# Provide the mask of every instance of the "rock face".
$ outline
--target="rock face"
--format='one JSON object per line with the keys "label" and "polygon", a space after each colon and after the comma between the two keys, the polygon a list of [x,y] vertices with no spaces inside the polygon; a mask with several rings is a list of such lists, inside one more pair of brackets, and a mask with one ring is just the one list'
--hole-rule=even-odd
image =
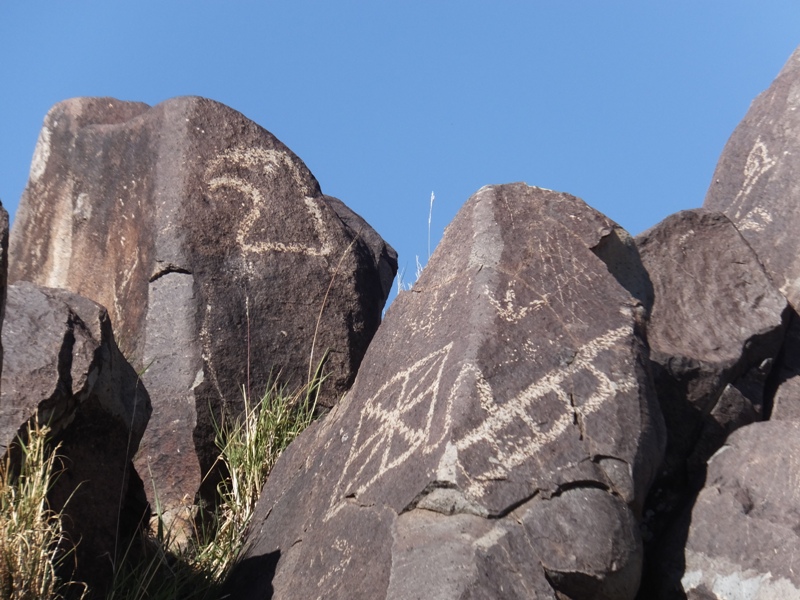
{"label": "rock face", "polygon": [[704,208],[725,212],[755,251],[773,281],[796,310],[800,310],[800,242],[796,232],[800,229],[800,110],[800,47],[792,55],[769,89],[755,99],[744,119],[738,126],[725,146],[706,197]]}
{"label": "rock face", "polygon": [[393,598],[634,598],[639,582],[642,553],[637,514],[663,452],[663,427],[652,387],[641,329],[646,309],[636,297],[646,297],[649,284],[631,239],[624,231],[574,197],[520,184],[482,188],[460,211],[413,290],[396,299],[369,350],[355,384],[343,402],[299,438],[279,460],[262,494],[243,556],[227,585],[235,598]]}
{"label": "rock face", "polygon": [[727,217],[720,213],[695,210],[678,212],[635,239],[653,285],[655,298],[648,326],[648,337],[657,391],[669,434],[666,469],[671,473],[680,472],[691,452],[701,450],[697,462],[704,464],[732,430],[763,417],[764,380],[780,350],[789,313],[787,302],[771,283],[754,253]]}
{"label": "rock face", "polygon": [[59,511],[66,505],[64,525],[76,547],[77,578],[91,583],[94,591],[101,593],[110,581],[112,565],[121,558],[148,509],[141,481],[133,468],[132,459],[139,445],[151,412],[149,397],[136,373],[117,348],[107,312],[99,305],[69,292],[21,283],[9,286],[7,311],[2,331],[2,341],[6,351],[0,400],[0,448],[4,454],[32,418],[50,426],[54,442],[61,444],[59,455],[64,457],[64,469],[56,480],[50,497],[52,509]]}
{"label": "rock face", "polygon": [[[5,314],[7,292],[8,276],[8,251],[9,229],[9,215],[0,202],[0,333],[2,330],[2,324]],[[0,373],[2,373],[3,355],[3,349],[2,342],[0,342]]]}
{"label": "rock face", "polygon": [[667,428],[667,449],[665,459],[647,502],[645,523],[647,564],[640,599],[673,598],[665,593],[675,555],[681,552],[687,525],[681,518],[703,484],[707,459],[722,445],[731,431],[765,417],[765,405],[771,399],[766,380],[780,351],[785,328],[791,311],[784,297],[774,287],[754,253],[725,214],[700,210],[677,212],[635,239],[653,285],[654,301],[648,325],[648,339],[657,394]]}
{"label": "rock face", "polygon": [[800,474],[800,423],[771,421],[749,425],[732,434],[724,446],[709,462],[707,483],[694,506],[684,558],[686,567],[679,584],[690,600],[721,600],[731,598],[745,598],[753,600],[800,599],[800,557],[793,551],[799,544],[797,525],[800,502],[800,487],[795,484]]}
{"label": "rock face", "polygon": [[[290,386],[302,385],[325,355],[327,378],[319,401],[331,407],[350,385],[376,327],[396,269],[396,255],[365,222],[337,200],[324,196],[307,167],[275,137],[229,107],[201,98],[177,98],[152,107],[105,98],[60,102],[46,117],[11,238],[10,278],[72,290],[107,306],[123,351],[140,374],[153,400],[153,416],[135,464],[147,481],[148,494],[155,487],[169,519],[194,499],[215,459],[214,420],[241,411],[243,386],[256,396],[264,391],[270,376],[278,374]],[[216,480],[210,478],[201,494],[212,493]]]}

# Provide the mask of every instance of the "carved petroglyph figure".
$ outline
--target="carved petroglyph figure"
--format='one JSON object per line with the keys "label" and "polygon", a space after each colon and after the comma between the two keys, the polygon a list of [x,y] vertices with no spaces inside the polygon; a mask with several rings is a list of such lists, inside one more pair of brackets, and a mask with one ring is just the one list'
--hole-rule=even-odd
{"label": "carved petroglyph figure", "polygon": [[[450,390],[441,390],[441,378],[452,344],[430,354],[396,375],[367,400],[352,438],[343,435],[342,442],[350,441],[350,452],[335,490],[341,489],[342,482],[353,481],[359,486],[346,492],[358,496],[373,486],[391,470],[405,463],[417,452],[428,454],[438,450],[440,443],[449,434],[454,403],[465,396],[464,385],[475,388],[482,409],[487,413],[480,425],[453,442],[452,453],[464,452],[479,443],[489,443],[492,455],[488,462],[491,466],[481,472],[462,472],[469,482],[464,492],[477,499],[485,495],[490,482],[505,478],[510,472],[566,431],[576,418],[584,420],[618,394],[631,391],[637,384],[631,375],[625,375],[615,380],[595,366],[594,361],[599,355],[630,334],[630,327],[624,326],[594,338],[578,350],[568,365],[559,366],[533,382],[513,398],[501,404],[497,403],[490,384],[476,364],[464,364]],[[580,373],[589,373],[596,383],[593,392],[576,405],[570,396],[569,381]],[[562,415],[554,421],[538,422],[535,404],[549,395],[554,396],[565,406]],[[409,427],[404,417],[412,411],[426,411],[427,418],[421,428]],[[523,439],[509,437],[505,432],[524,423],[531,433]],[[332,517],[342,505],[334,495],[327,518]],[[436,423],[437,435],[432,430],[438,412],[443,414]],[[507,307],[501,306],[497,309],[504,312]]]}
{"label": "carved petroglyph figure", "polygon": [[[575,417],[584,419],[599,409],[604,403],[617,395],[634,389],[636,383],[631,375],[615,381],[595,366],[594,361],[600,354],[631,333],[629,327],[622,327],[606,333],[592,340],[579,350],[569,365],[556,368],[534,382],[511,400],[502,404],[495,403],[488,383],[482,377],[484,389],[478,388],[482,406],[489,414],[480,425],[455,443],[460,453],[479,443],[489,441],[494,457],[489,461],[493,466],[487,471],[480,473],[464,473],[471,480],[466,492],[476,497],[484,495],[489,481],[503,478],[516,467],[561,435],[574,421]],[[579,371],[586,371],[594,377],[596,385],[593,393],[577,405],[571,401],[568,383]],[[565,407],[562,415],[554,422],[541,423],[536,419],[535,404],[550,393],[562,401]],[[521,441],[518,437],[507,443],[504,433],[511,423],[524,423],[530,430],[530,436]]]}
{"label": "carved petroglyph figure", "polygon": [[[778,161],[774,156],[770,156],[766,146],[759,137],[756,141],[747,158],[744,169],[744,180],[741,188],[734,199],[734,204],[738,203],[741,198],[748,196],[761,177],[776,165]],[[735,216],[736,219],[741,218],[741,205]]]}
{"label": "carved petroglyph figure", "polygon": [[[448,429],[452,397],[442,412],[447,421],[441,429],[438,439],[431,439],[434,418],[437,414],[441,380],[444,367],[452,347],[452,343],[419,360],[407,369],[396,374],[366,401],[352,438],[349,454],[335,489],[339,489],[344,481],[359,481],[367,468],[374,470],[351,493],[358,495],[364,492],[389,471],[403,464],[420,449],[423,454],[435,451]],[[404,418],[410,411],[424,409],[426,416],[421,427],[410,426]],[[339,511],[335,504],[339,499],[334,497],[326,520]],[[402,448],[399,453],[391,454],[396,447]],[[343,436],[343,441],[348,441],[348,437]]]}
{"label": "carved petroglyph figure", "polygon": [[[236,147],[223,152],[211,161],[206,171],[206,177],[209,190],[213,192],[226,187],[238,191],[251,202],[237,235],[237,242],[244,254],[262,254],[268,252],[280,252],[304,254],[311,256],[326,256],[331,253],[330,238],[324,222],[319,204],[321,200],[312,196],[313,192],[306,182],[306,177],[299,169],[295,161],[286,153],[270,149]],[[304,206],[313,223],[319,242],[317,247],[290,242],[283,242],[276,240],[265,240],[257,228],[258,224],[269,217],[268,213],[269,201],[264,196],[261,189],[240,175],[243,170],[260,171],[268,175],[275,175],[279,169],[289,169],[299,193],[303,195]]]}
{"label": "carved petroglyph figure", "polygon": [[516,298],[516,294],[511,283],[508,288],[502,301],[497,300],[490,290],[485,290],[490,303],[496,310],[498,315],[504,320],[511,323],[516,323],[523,319],[529,312],[534,311],[546,304],[546,300],[535,300],[524,306],[518,306]]}

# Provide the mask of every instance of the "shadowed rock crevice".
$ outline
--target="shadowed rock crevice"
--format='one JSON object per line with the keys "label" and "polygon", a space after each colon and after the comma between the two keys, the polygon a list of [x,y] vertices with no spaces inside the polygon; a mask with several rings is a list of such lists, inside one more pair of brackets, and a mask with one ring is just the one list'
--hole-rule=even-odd
{"label": "shadowed rock crevice", "polygon": [[651,311],[654,299],[654,293],[653,286],[648,273],[642,262],[634,240],[626,231],[620,228],[613,228],[604,233],[597,245],[591,248],[592,252],[605,263],[610,273],[632,296],[638,300],[645,309],[647,316]]}

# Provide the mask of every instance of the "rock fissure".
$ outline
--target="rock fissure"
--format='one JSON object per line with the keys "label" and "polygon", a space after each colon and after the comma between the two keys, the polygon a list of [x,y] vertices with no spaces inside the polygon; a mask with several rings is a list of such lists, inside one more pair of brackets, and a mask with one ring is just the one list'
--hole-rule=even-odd
{"label": "rock fissure", "polygon": [[193,275],[192,271],[190,269],[170,264],[165,265],[158,265],[156,269],[147,282],[152,283],[169,274],[173,274]]}

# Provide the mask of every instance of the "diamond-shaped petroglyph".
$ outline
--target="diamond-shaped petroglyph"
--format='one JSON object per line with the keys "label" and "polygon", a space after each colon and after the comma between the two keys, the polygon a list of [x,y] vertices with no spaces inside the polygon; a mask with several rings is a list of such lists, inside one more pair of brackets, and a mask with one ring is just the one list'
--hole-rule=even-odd
{"label": "diamond-shaped petroglyph", "polygon": [[[319,205],[320,200],[311,196],[312,191],[306,184],[303,176],[296,163],[287,153],[274,150],[255,147],[235,147],[222,153],[209,163],[206,174],[209,190],[213,192],[223,188],[234,189],[250,200],[249,210],[244,218],[237,234],[237,243],[245,254],[262,254],[268,252],[297,253],[312,256],[325,256],[331,253],[330,237],[326,228]],[[320,242],[319,246],[269,240],[265,240],[254,230],[259,222],[268,217],[264,212],[269,206],[261,190],[240,174],[249,171],[259,171],[268,175],[273,175],[281,168],[288,168],[300,193],[304,195],[305,208],[312,220],[315,231]]]}
{"label": "diamond-shaped petroglyph", "polygon": [[[761,177],[777,164],[777,160],[774,156],[770,156],[766,145],[759,136],[756,141],[747,158],[744,169],[744,181],[742,186],[733,201],[734,206],[741,198],[748,196]],[[741,205],[735,216],[736,219],[741,218]]]}
{"label": "diamond-shaped petroglyph", "polygon": [[[443,370],[452,347],[452,343],[421,359],[407,369],[396,374],[366,401],[355,429],[351,436],[342,438],[351,440],[350,451],[336,487],[339,490],[343,482],[354,482],[355,488],[347,492],[359,496],[388,472],[402,464],[420,449],[424,453],[432,451],[436,448],[448,429],[447,422],[439,430],[439,438],[432,439],[434,419],[436,415]],[[442,410],[446,418],[450,419],[451,409],[449,405]],[[334,496],[332,504],[339,499]]]}

